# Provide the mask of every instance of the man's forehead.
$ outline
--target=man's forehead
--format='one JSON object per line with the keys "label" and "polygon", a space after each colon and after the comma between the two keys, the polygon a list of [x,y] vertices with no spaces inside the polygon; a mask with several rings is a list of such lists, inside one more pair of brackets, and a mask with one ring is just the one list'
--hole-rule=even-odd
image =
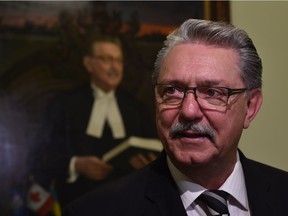
{"label": "man's forehead", "polygon": [[92,50],[94,53],[99,52],[97,53],[102,52],[100,53],[105,52],[109,52],[110,54],[117,55],[122,55],[122,51],[120,46],[119,45],[112,42],[98,42],[94,43],[92,47]]}

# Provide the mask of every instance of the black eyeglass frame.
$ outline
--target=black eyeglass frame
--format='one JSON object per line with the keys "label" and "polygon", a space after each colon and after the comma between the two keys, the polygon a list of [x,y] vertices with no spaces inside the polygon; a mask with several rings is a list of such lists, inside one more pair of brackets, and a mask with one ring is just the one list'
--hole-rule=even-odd
{"label": "black eyeglass frame", "polygon": [[[169,84],[163,83],[157,83],[155,84],[154,85],[154,91],[156,102],[160,104],[162,103],[166,103],[164,101],[162,102],[157,101],[156,90],[157,92],[156,87],[160,85],[165,86],[169,86],[174,87],[184,92],[183,97],[181,101],[178,102],[180,103],[174,104],[166,104],[169,105],[178,105],[182,104],[188,92],[191,91],[193,94],[195,99],[199,105],[200,105],[198,101],[197,89],[210,89],[208,88],[215,89],[223,89],[227,90],[225,105],[222,106],[225,107],[226,107],[228,103],[230,96],[243,93],[249,89],[247,88],[236,88],[234,89],[226,87],[220,86],[211,86],[191,87],[187,86],[185,87],[181,87],[178,85]],[[210,104],[215,106],[219,106],[217,104],[213,104],[208,101],[206,101]],[[206,98],[201,98],[204,99]]]}

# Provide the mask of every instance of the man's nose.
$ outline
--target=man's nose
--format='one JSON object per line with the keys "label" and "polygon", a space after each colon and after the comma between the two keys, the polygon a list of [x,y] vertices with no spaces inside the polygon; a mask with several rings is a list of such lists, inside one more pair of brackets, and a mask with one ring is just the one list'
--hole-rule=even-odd
{"label": "man's nose", "polygon": [[203,116],[203,114],[198,102],[197,101],[197,97],[194,91],[192,90],[188,90],[190,91],[187,91],[185,96],[183,99],[181,108],[180,113],[180,114],[183,118],[190,119],[194,119]]}

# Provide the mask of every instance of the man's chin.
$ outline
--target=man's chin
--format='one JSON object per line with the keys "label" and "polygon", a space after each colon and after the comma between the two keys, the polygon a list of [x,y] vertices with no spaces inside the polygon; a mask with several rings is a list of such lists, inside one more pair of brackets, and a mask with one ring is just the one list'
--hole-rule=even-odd
{"label": "man's chin", "polygon": [[195,150],[184,151],[176,152],[172,153],[175,160],[178,161],[184,165],[189,166],[197,166],[205,164],[211,159],[212,155],[209,154],[209,151],[202,150],[198,149],[199,150],[195,149]]}

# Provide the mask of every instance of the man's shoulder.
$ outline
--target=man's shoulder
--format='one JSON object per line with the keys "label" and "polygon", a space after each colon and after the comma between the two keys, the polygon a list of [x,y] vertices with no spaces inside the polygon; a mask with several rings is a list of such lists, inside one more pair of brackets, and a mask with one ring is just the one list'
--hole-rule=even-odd
{"label": "man's shoulder", "polygon": [[87,95],[92,96],[92,90],[90,86],[90,83],[86,83],[76,86],[73,88],[67,91],[62,95],[63,99],[65,98],[67,100],[71,100],[76,97],[80,97],[79,98],[83,97],[83,95]]}
{"label": "man's shoulder", "polygon": [[[151,111],[146,103],[144,103],[144,101],[140,99],[133,94],[127,91],[120,88],[118,90],[117,88],[116,95],[115,93],[118,103],[119,107],[122,111],[123,114],[124,112],[130,114],[130,116],[133,116],[133,114],[137,113],[138,118],[143,114],[144,116],[151,115]],[[140,115],[138,114],[141,113]]]}
{"label": "man's shoulder", "polygon": [[172,178],[169,173],[166,161],[166,154],[161,154],[156,160],[143,168],[118,179],[110,181],[79,198],[65,208],[66,215],[117,215],[134,216],[139,215],[139,209],[141,209],[142,214],[144,209],[149,209],[148,215],[154,212],[154,215],[159,215],[158,210],[154,209],[154,203],[159,199],[168,199],[175,205],[180,204],[174,201],[179,201],[175,196],[178,192],[175,185],[171,184]]}
{"label": "man's shoulder", "polygon": [[251,179],[255,179],[260,180],[264,182],[266,182],[270,184],[274,184],[276,186],[278,185],[279,187],[284,186],[288,188],[287,184],[288,180],[288,172],[286,171],[272,166],[261,162],[246,158],[245,156],[241,156],[241,161],[246,178]]}
{"label": "man's shoulder", "polygon": [[[145,201],[144,197],[146,185],[150,167],[145,167],[144,169],[140,170],[128,175],[115,180],[113,180],[89,192],[83,196],[79,198],[74,201],[63,210],[68,214],[68,213],[72,208],[76,215],[79,210],[79,215],[85,215],[86,213],[89,215],[94,214],[105,215],[109,215],[114,212],[126,212],[125,209],[129,206],[129,212],[137,211],[136,206],[140,204],[142,205]],[[128,203],[131,203],[131,205],[125,205]]]}
{"label": "man's shoulder", "polygon": [[124,100],[131,101],[131,103],[135,103],[135,101],[138,105],[138,103],[142,103],[135,95],[122,88],[117,88],[116,93],[116,97],[121,100]]}
{"label": "man's shoulder", "polygon": [[59,93],[54,99],[51,104],[53,105],[57,104],[59,105],[63,105],[68,104],[68,105],[72,104],[79,103],[83,100],[86,100],[91,97],[93,100],[92,95],[93,97],[91,88],[88,83],[87,85],[86,83],[74,87],[72,88]]}
{"label": "man's shoulder", "polygon": [[250,159],[246,159],[246,162],[245,162],[249,168],[257,169],[258,171],[263,173],[264,174],[270,175],[270,174],[278,176],[282,176],[286,178],[288,178],[288,172],[279,168],[275,167],[272,166],[261,162]]}
{"label": "man's shoulder", "polygon": [[271,172],[273,172],[281,174],[288,175],[288,172],[272,166],[255,160],[248,158],[242,153],[244,152],[239,151],[240,158],[242,165],[247,166],[250,168],[255,168],[266,171]]}

